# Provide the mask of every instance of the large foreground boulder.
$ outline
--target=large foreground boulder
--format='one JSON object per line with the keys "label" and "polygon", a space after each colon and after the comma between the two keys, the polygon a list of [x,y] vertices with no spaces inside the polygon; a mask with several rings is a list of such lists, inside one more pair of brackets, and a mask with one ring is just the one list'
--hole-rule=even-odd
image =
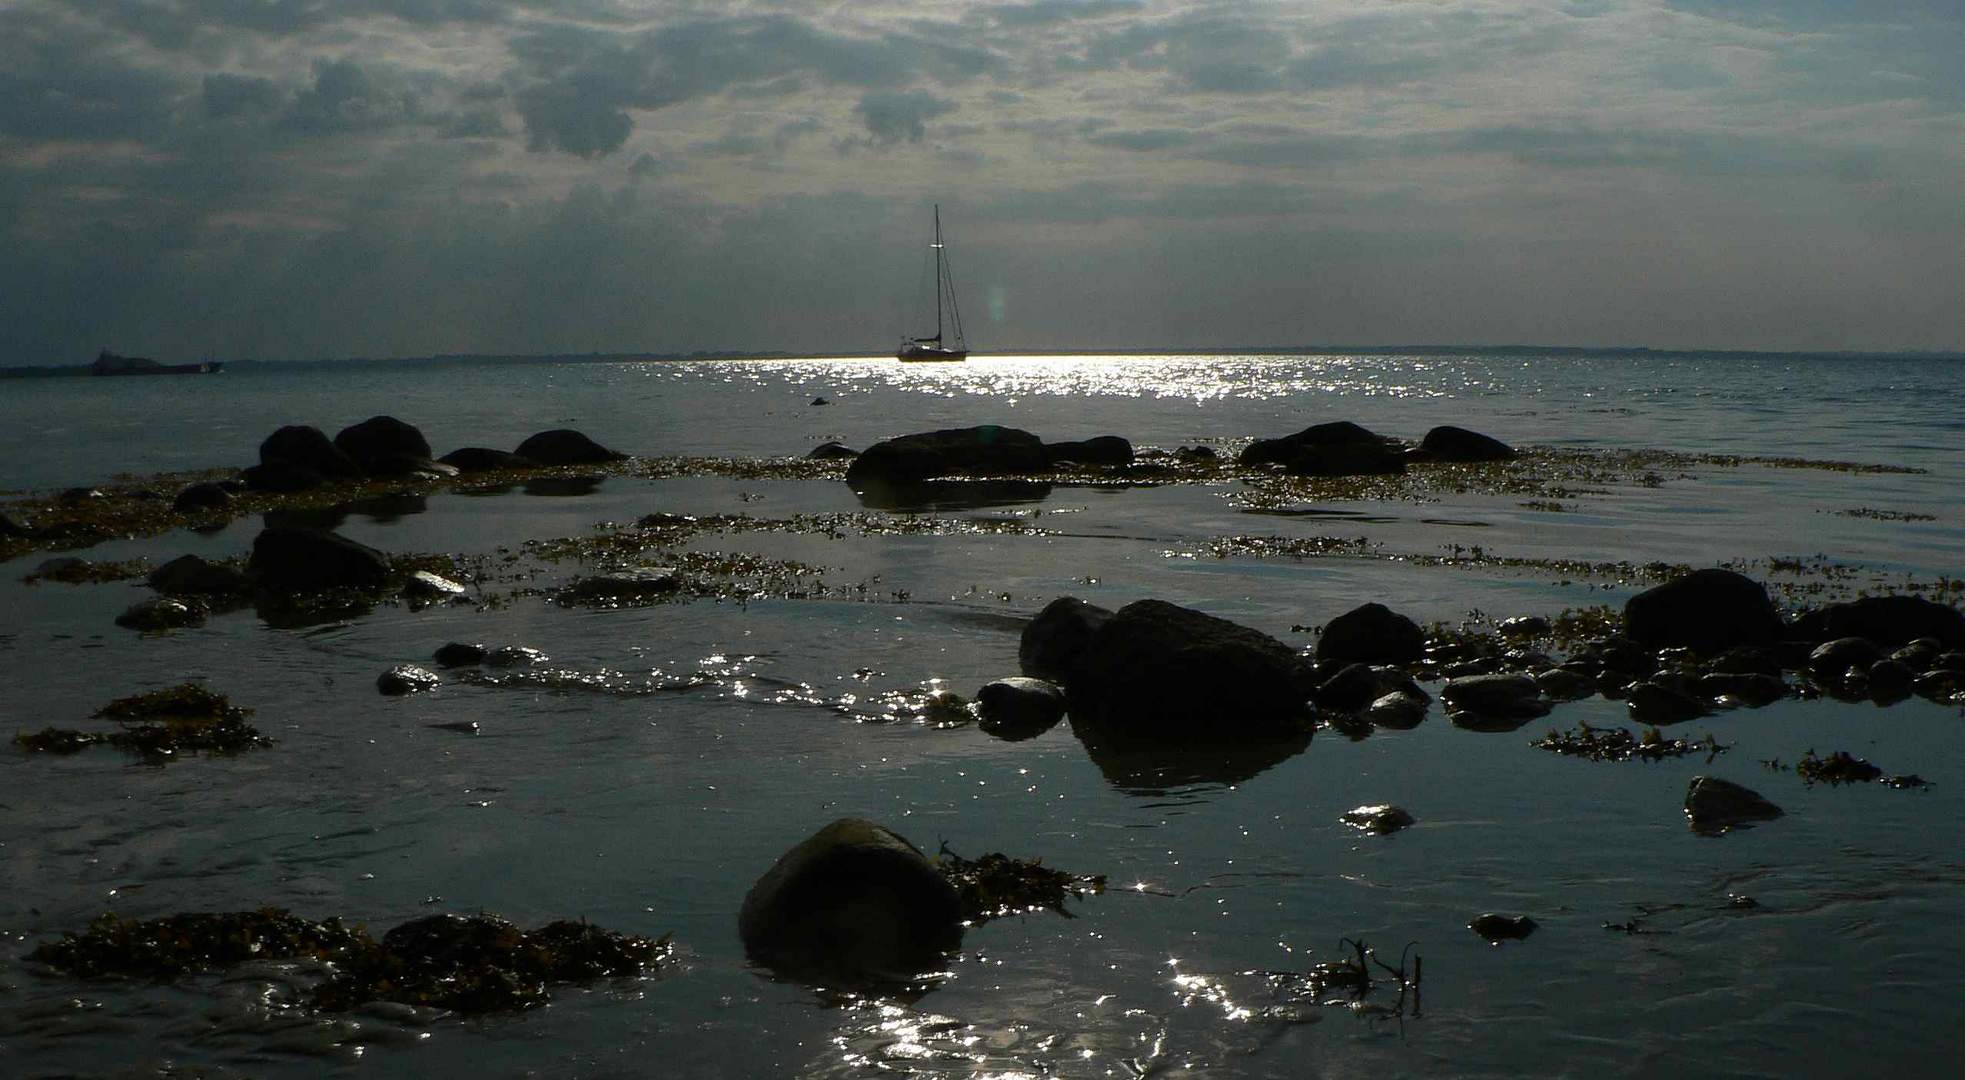
{"label": "large foreground boulder", "polygon": [[1445,425],[1431,428],[1422,439],[1418,449],[1418,457],[1427,460],[1450,462],[1480,462],[1512,459],[1516,453],[1510,446],[1490,436],[1455,426]]}
{"label": "large foreground boulder", "polygon": [[1633,596],[1624,606],[1624,634],[1649,648],[1686,647],[1702,654],[1714,654],[1737,646],[1770,645],[1785,637],[1785,625],[1762,584],[1733,571],[1711,568],[1701,569]]}
{"label": "large foreground boulder", "polygon": [[288,425],[280,428],[266,438],[258,448],[261,465],[283,464],[294,466],[327,478],[357,477],[361,472],[359,465],[317,428],[303,425]]}
{"label": "large foreground boulder", "polygon": [[1319,637],[1315,654],[1319,661],[1341,661],[1383,665],[1415,662],[1424,656],[1425,634],[1416,622],[1377,603],[1366,603],[1332,619]]}
{"label": "large foreground boulder", "polygon": [[516,454],[540,464],[552,466],[582,464],[599,464],[623,460],[628,456],[602,446],[579,431],[568,429],[553,429],[530,436],[516,447]]}
{"label": "large foreground boulder", "polygon": [[1074,716],[1120,734],[1203,740],[1300,731],[1316,684],[1315,668],[1288,645],[1259,631],[1164,601],[1143,599],[1119,610],[1093,633],[1066,687]]}
{"label": "large foreground boulder", "polygon": [[856,980],[898,980],[935,967],[960,943],[962,910],[958,894],[920,850],[894,832],[865,819],[840,818],[785,853],[751,888],[740,909],[739,930],[748,954],[755,960],[789,975]]}
{"label": "large foreground boulder", "polygon": [[399,463],[404,459],[418,459],[426,461],[431,457],[431,447],[418,428],[393,417],[382,415],[345,428],[334,437],[333,445],[369,473],[390,473],[402,471]]}
{"label": "large foreground boulder", "polygon": [[1864,638],[1881,646],[1899,646],[1921,638],[1931,638],[1950,648],[1965,648],[1965,614],[1955,608],[1920,597],[1907,595],[1867,597],[1849,602],[1831,604],[1805,615],[1797,624],[1797,632],[1807,640],[1819,642],[1849,637]]}
{"label": "large foreground boulder", "polygon": [[1094,632],[1113,616],[1112,611],[1069,596],[1058,598],[1046,606],[1022,631],[1019,650],[1019,666],[1026,675],[1067,684],[1071,682]]}
{"label": "large foreground boulder", "polygon": [[1243,450],[1238,459],[1241,465],[1288,464],[1309,449],[1345,446],[1379,448],[1388,446],[1386,439],[1351,421],[1336,421],[1311,426],[1293,434],[1276,438],[1259,439]]}
{"label": "large foreground boulder", "polygon": [[940,430],[897,437],[874,444],[855,458],[845,477],[850,484],[907,484],[952,475],[997,476],[1047,472],[1051,462],[1040,439],[1027,431],[994,425]]}
{"label": "large foreground boulder", "polygon": [[383,585],[389,571],[387,558],[379,551],[331,532],[274,527],[263,530],[255,540],[247,569],[263,583],[276,589],[307,590],[342,587],[374,588]]}

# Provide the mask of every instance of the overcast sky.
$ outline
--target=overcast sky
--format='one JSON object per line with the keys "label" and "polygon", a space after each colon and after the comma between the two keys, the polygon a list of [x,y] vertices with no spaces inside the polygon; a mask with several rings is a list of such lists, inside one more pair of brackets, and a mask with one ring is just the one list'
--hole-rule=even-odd
{"label": "overcast sky", "polygon": [[881,350],[933,320],[921,274],[932,203],[941,203],[971,343],[980,350],[1311,343],[1521,343],[1836,349],[1965,348],[1965,0],[1338,0],[1288,3],[1098,0],[997,3],[657,3],[611,0],[0,0],[0,363],[82,363],[100,346],[157,356],[285,357],[695,349]]}

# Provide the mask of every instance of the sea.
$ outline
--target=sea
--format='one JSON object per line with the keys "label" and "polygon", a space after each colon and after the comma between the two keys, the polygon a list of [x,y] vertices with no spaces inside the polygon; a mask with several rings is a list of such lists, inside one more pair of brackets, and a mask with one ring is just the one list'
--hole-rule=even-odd
{"label": "sea", "polygon": [[[1059,595],[1112,607],[1159,597],[1312,647],[1315,627],[1366,601],[1448,627],[1622,604],[1665,566],[1729,566],[1784,585],[1783,603],[1908,589],[1955,602],[1965,567],[1965,363],[1935,359],[1488,351],[1387,354],[973,356],[967,363],[903,364],[890,359],[246,364],[209,377],[0,381],[0,499],[255,462],[259,441],[283,423],[337,429],[381,413],[418,425],[434,448],[511,447],[536,430],[573,427],[622,452],[681,464],[586,482],[405,495],[342,508],[329,523],[384,552],[446,552],[500,571],[465,604],[395,605],[296,626],[243,609],[170,634],[141,635],[113,624],[144,584],[26,582],[47,551],[0,564],[0,728],[83,727],[106,700],[193,679],[249,707],[270,748],[156,764],[100,745],[66,757],[0,747],[0,1074],[15,1076],[947,1077],[1952,1075],[1965,1050],[1955,1013],[1965,994],[1965,716],[1956,704],[1792,699],[1675,724],[1666,734],[1722,743],[1725,752],[1620,764],[1557,756],[1529,745],[1552,728],[1633,726],[1623,702],[1594,696],[1511,732],[1466,730],[1433,708],[1413,730],[1321,731],[1305,746],[1225,763],[1178,752],[1137,760],[1092,752],[1066,724],[1014,741],[918,708],[926,696],[1017,674],[1021,627]],[[320,1015],[294,1004],[311,973],[274,961],[167,982],[72,979],[25,957],[106,911],[133,918],[268,906],[384,929],[434,912],[493,913],[528,927],[567,917],[675,942],[675,959],[649,977],[560,987],[545,1008],[479,1018],[400,1008]],[[928,429],[998,423],[1057,440],[1120,434],[1142,451],[1239,446],[1335,419],[1411,440],[1448,423],[1581,464],[1566,482],[1534,491],[1369,488],[1282,500],[1233,474],[1167,485],[1053,483],[926,507],[863,502],[844,481],[752,466]],[[1002,853],[1106,880],[1104,893],[971,928],[945,970],[904,991],[857,992],[781,978],[748,962],[736,926],[745,891],[786,849],[839,816],[872,818],[929,852]],[[585,565],[539,558],[547,541],[608,536],[652,513],[716,519],[687,542],[706,564],[772,566],[810,585],[611,609],[554,604],[549,585]],[[513,676],[384,698],[376,676],[454,641],[532,646],[551,660]],[[1689,779],[1702,773],[1746,784],[1786,809],[1784,818],[1716,837],[1693,834],[1680,808]],[[245,554],[263,522],[244,517],[219,530],[118,539],[68,554],[103,561]],[[1354,957],[1354,941],[1420,979],[1407,996],[1382,969],[1370,994],[1332,1001],[1303,990],[1314,966]],[[1805,784],[1791,764],[1842,749],[1930,786]],[[1347,809],[1386,802],[1410,811],[1412,827],[1376,837],[1340,821]],[[1492,945],[1467,925],[1485,911],[1530,916],[1534,934]]]}

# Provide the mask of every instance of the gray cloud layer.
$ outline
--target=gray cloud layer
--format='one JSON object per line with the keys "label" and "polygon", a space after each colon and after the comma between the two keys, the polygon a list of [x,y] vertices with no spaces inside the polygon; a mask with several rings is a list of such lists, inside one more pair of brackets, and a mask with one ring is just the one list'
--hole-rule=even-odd
{"label": "gray cloud layer", "polygon": [[1958,186],[1965,169],[1965,10],[1947,0],[1916,0],[1879,9],[1824,0],[1352,0],[1277,6],[1183,0],[861,3],[821,16],[805,4],[510,0],[17,0],[0,11],[0,364],[76,361],[102,343],[165,354],[298,355],[739,346],[832,349],[885,346],[916,265],[927,203],[942,202],[966,283],[994,299],[975,333],[982,347],[1513,339],[1780,347],[1955,347],[1965,342]]}

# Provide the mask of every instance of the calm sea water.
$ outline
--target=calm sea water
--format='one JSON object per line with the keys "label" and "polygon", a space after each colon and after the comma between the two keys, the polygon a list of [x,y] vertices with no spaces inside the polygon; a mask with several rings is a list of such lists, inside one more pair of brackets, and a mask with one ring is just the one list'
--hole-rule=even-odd
{"label": "calm sea water", "polygon": [[[249,464],[263,435],[282,422],[336,428],[381,412],[418,423],[434,446],[510,446],[537,429],[570,425],[634,453],[763,458],[938,426],[1002,422],[1058,439],[1118,433],[1145,447],[1227,442],[1341,418],[1408,438],[1453,422],[1520,443],[1832,459],[1923,468],[1921,475],[1720,466],[1580,495],[1560,514],[1499,496],[1300,507],[1295,515],[1253,514],[1236,483],[1119,491],[1058,487],[1034,502],[947,513],[951,519],[1031,523],[1042,535],[707,534],[695,546],[802,561],[837,582],[875,582],[864,599],[695,602],[621,611],[568,610],[525,598],[496,611],[390,609],[306,630],[272,629],[247,612],[144,640],[110,624],[140,586],[20,585],[34,558],[0,566],[0,715],[15,729],[78,723],[108,698],[198,677],[233,696],[279,744],[260,753],[147,767],[100,748],[64,759],[1,753],[0,1074],[146,1075],[198,1069],[222,1075],[1160,1075],[1837,1075],[1876,1068],[1939,1076],[1965,1051],[1951,1014],[1965,987],[1965,860],[1958,854],[1965,781],[1957,708],[1792,701],[1682,726],[1736,745],[1716,762],[1605,765],[1555,758],[1525,744],[1548,725],[1481,735],[1442,719],[1353,742],[1326,730],[1301,754],[1239,764],[1095,759],[1064,725],[1025,743],[915,724],[859,722],[827,706],[939,681],[963,693],[1014,670],[1021,622],[1061,593],[1115,607],[1149,595],[1197,607],[1308,645],[1295,628],[1376,599],[1423,621],[1621,602],[1636,586],[1534,571],[1421,565],[1410,560],[1215,558],[1208,543],[1229,535],[1366,537],[1390,555],[1428,556],[1471,544],[1507,556],[1694,563],[1828,555],[1867,581],[1926,580],[1965,573],[1957,488],[1965,473],[1965,383],[1958,363],[1804,358],[1484,357],[982,357],[957,366],[858,361],[244,368],[210,379],[0,381],[0,489],[39,490],[157,471]],[[677,935],[682,962],[654,980],[565,991],[544,1011],[483,1021],[311,1017],[280,1008],[276,967],[162,987],[73,982],[22,965],[29,947],[106,909],[136,916],[264,905],[388,926],[435,910],[496,912],[526,924],[579,915],[614,929]],[[917,1000],[845,1001],[747,968],[734,928],[742,893],[784,848],[844,813],[880,819],[924,847],[1022,855],[1112,880],[1115,888],[1072,909],[972,929],[947,978]],[[342,531],[383,548],[480,554],[657,512],[775,516],[863,509],[844,484],[693,477],[609,480],[584,497],[434,495],[419,513],[353,513]],[[1345,937],[1424,955],[1423,1010],[1400,1023],[1333,1009],[1287,1010],[1264,973],[1341,957]],[[452,639],[533,645],[551,654],[562,685],[467,686],[397,701],[376,695],[374,676]],[[1746,782],[1788,808],[1786,819],[1711,841],[1687,833],[1677,807],[1698,771]],[[1840,748],[1937,782],[1925,792],[1811,787],[1760,763]],[[258,523],[102,546],[91,558],[244,552]],[[1337,822],[1344,809],[1390,800],[1419,823],[1393,837],[1363,838]],[[1464,927],[1486,909],[1530,913],[1542,926],[1528,941],[1491,948]],[[1625,724],[1621,702],[1561,705],[1550,723]],[[475,737],[429,725],[477,720]]]}

